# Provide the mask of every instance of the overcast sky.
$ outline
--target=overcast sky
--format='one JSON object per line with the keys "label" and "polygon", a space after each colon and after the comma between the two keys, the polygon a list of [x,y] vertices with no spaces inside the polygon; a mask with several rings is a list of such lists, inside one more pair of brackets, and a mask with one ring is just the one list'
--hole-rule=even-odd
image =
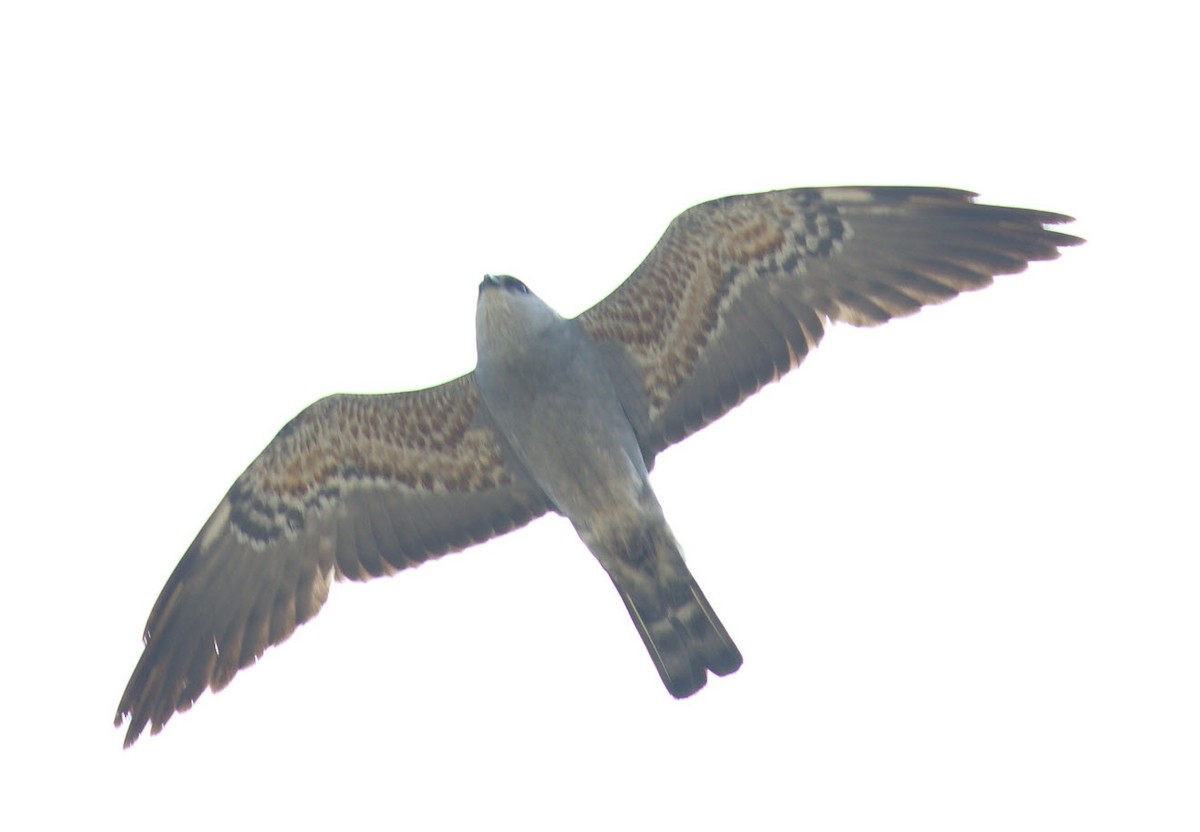
{"label": "overcast sky", "polygon": [[[7,3],[0,15],[0,222],[7,597],[0,610],[3,645],[7,827],[239,828],[576,829],[1196,829],[1200,768],[1196,358],[1195,155],[1193,45],[1168,4],[1139,3],[1132,18],[1082,4],[781,3],[552,5],[463,3],[415,12],[398,3]],[[229,485],[290,416],[326,393],[394,391],[436,384],[473,367],[475,289],[483,272],[515,273],[565,315],[585,309],[627,277],[678,211],[709,198],[794,185],[915,184],[972,188],[986,201],[1070,213],[1088,244],[976,294],[873,331],[837,327],[801,369],[658,460],[653,481],[691,568],[745,656],[744,668],[682,703],[667,696],[608,578],[560,517],[388,579],[335,587],[323,613],[253,667],[127,752],[111,722],[157,591]]]}

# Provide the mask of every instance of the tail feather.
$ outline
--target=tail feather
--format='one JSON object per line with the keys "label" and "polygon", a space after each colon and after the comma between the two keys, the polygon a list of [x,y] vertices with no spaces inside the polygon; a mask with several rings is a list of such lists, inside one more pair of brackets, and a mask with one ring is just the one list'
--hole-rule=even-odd
{"label": "tail feather", "polygon": [[696,582],[693,578],[689,583],[691,601],[678,609],[675,614],[691,637],[692,649],[708,669],[719,676],[725,676],[737,670],[742,665],[742,656]]}
{"label": "tail feather", "polygon": [[676,698],[685,698],[700,690],[707,682],[707,670],[721,676],[734,672],[743,663],[741,654],[684,563],[678,545],[664,524],[648,530],[612,556],[600,556],[601,560],[617,588],[657,670],[668,692]]}

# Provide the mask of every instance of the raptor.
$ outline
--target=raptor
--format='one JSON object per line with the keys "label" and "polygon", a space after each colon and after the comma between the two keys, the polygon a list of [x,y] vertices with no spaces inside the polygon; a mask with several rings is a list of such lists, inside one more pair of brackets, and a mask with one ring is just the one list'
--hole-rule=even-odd
{"label": "raptor", "polygon": [[210,688],[216,691],[320,610],[335,580],[384,576],[517,528],[550,511],[565,515],[612,580],[669,694],[682,699],[742,665],[740,652],[688,569],[648,478],[657,454],[724,414],[757,390],[799,365],[833,321],[872,326],[991,284],[994,275],[1017,272],[1082,240],[1046,227],[1071,220],[1056,213],[979,204],[968,191],[920,187],[836,187],[787,190],[729,197],[694,206],[675,219],[641,265],[605,299],[575,318],[563,318],[513,276],[486,276],[480,286],[476,314],[478,360],[474,371],[433,388],[383,395],[334,395],[315,402],[288,423],[228,491],[168,579],[144,627],[144,650],[120,701],[115,723],[130,719],[124,744],[131,745],[149,724],[153,734]]}

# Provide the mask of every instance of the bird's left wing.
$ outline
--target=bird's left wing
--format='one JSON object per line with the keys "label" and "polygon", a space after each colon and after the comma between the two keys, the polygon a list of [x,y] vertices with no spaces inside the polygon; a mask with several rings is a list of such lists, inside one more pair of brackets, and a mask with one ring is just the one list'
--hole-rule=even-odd
{"label": "bird's left wing", "polygon": [[131,745],[148,723],[155,734],[177,711],[186,710],[205,689],[221,690],[239,670],[255,662],[267,647],[282,641],[320,609],[336,576],[359,580],[387,574],[506,532],[545,512],[549,506],[539,489],[506,457],[478,395],[472,373],[435,388],[387,395],[338,395],[319,400],[291,421],[237,480],[170,576],[151,612],[144,633],[145,648],[122,697],[114,724],[130,719],[125,745]]}
{"label": "bird's left wing", "polygon": [[1056,258],[1059,247],[1081,243],[1080,239],[1045,227],[1071,218],[1047,212],[978,204],[970,192],[938,188],[890,187],[841,187],[787,190],[728,197],[697,205],[677,217],[645,260],[620,287],[577,319],[608,359],[622,399],[647,459],[717,418],[769,382],[797,366],[819,342],[829,321],[872,326],[990,284],[994,275],[1022,271],[1030,261]]}

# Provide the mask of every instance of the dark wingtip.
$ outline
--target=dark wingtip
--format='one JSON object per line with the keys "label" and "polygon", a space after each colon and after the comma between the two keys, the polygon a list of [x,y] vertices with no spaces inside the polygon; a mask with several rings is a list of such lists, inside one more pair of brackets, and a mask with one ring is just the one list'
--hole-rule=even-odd
{"label": "dark wingtip", "polygon": [[[139,725],[137,721],[131,719],[130,723],[126,731],[123,743],[123,748],[128,749],[136,742],[140,735],[144,726]],[[120,728],[124,722],[124,718],[129,712],[119,712],[114,722],[114,726]]]}

